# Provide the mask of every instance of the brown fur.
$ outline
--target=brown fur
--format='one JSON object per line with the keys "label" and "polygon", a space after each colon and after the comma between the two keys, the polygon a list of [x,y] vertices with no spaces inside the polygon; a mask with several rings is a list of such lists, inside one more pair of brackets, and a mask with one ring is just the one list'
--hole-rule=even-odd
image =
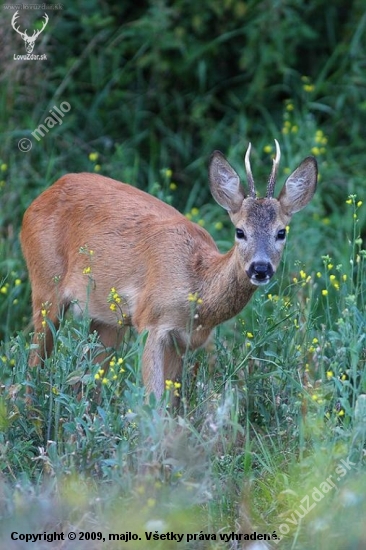
{"label": "brown fur", "polygon": [[[292,213],[304,207],[313,195],[316,183],[316,165],[313,159],[306,159],[287,181],[281,193],[280,200],[245,198],[237,175],[220,153],[214,153],[210,167],[210,185],[214,197],[228,212],[235,226],[246,230],[246,242],[238,240],[227,254],[221,255],[214,241],[204,229],[188,220],[175,209],[150,195],[131,186],[96,174],[70,174],[61,178],[34,201],[24,215],[21,237],[22,248],[27,263],[32,289],[34,341],[39,347],[30,351],[29,366],[37,366],[52,351],[53,343],[50,330],[42,325],[42,309],[46,309],[48,318],[57,326],[61,310],[65,311],[72,305],[74,312],[87,310],[92,322],[91,328],[98,330],[102,342],[107,348],[119,346],[123,332],[117,322],[117,314],[111,310],[108,297],[113,286],[122,298],[123,326],[133,325],[138,331],[149,330],[143,357],[143,379],[147,390],[160,398],[164,390],[166,379],[177,380],[181,377],[182,355],[187,348],[196,349],[204,344],[215,326],[240,312],[261,282],[249,277],[248,272],[253,262],[268,262],[275,272],[284,246],[276,240],[276,233],[288,224]],[[187,297],[196,292],[200,302],[190,302]],[[298,190],[297,183],[305,189]],[[90,273],[82,272],[89,267]],[[192,321],[192,306],[195,316]]]}

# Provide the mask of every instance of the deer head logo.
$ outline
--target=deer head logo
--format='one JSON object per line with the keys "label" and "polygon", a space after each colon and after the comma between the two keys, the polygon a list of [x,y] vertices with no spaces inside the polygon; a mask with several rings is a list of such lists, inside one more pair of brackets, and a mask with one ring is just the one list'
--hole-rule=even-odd
{"label": "deer head logo", "polygon": [[44,17],[44,21],[42,27],[39,31],[34,31],[32,36],[30,38],[27,34],[27,29],[22,33],[16,26],[16,21],[19,16],[17,10],[12,19],[12,26],[15,31],[21,36],[25,43],[26,53],[32,53],[33,51],[35,42],[38,37],[47,25],[49,19],[47,14],[45,13]]}

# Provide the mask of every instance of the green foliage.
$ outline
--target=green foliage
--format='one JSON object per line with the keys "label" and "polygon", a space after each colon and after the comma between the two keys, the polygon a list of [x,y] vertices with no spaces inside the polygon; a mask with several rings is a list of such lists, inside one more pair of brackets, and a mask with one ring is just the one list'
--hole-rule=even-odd
{"label": "green foliage", "polygon": [[[143,541],[129,544],[137,548],[176,548],[174,541],[146,542],[143,532],[212,533],[250,532],[248,513],[257,532],[281,535],[281,548],[341,550],[365,545],[365,347],[365,226],[363,133],[366,109],[363,38],[366,24],[363,2],[288,1],[156,1],[139,3],[66,2],[63,10],[51,12],[48,26],[36,44],[37,53],[47,53],[48,62],[14,61],[13,53],[24,53],[22,43],[11,28],[11,10],[1,10],[4,68],[0,93],[1,156],[0,176],[0,532],[9,545],[11,531],[38,532],[58,530],[117,533],[138,532]],[[190,354],[181,387],[167,384],[165,413],[159,413],[153,398],[146,403],[139,370],[144,337],[131,334],[111,358],[108,373],[93,361],[99,350],[98,336],[88,332],[88,319],[63,318],[59,330],[51,325],[56,350],[40,370],[26,368],[30,342],[30,289],[18,239],[22,215],[32,200],[64,172],[95,171],[132,183],[173,205],[210,232],[223,252],[232,246],[232,227],[226,213],[209,197],[206,164],[211,151],[221,149],[242,175],[242,158],[249,140],[253,142],[252,165],[259,192],[263,194],[272,159],[274,137],[281,141],[282,157],[277,190],[293,168],[309,153],[318,157],[320,186],[312,202],[292,223],[283,263],[272,284],[258,293],[240,316],[218,328],[211,349]],[[71,105],[62,120],[37,140],[32,134],[63,101]],[[215,541],[198,540],[182,543],[183,548],[228,548],[219,538]],[[169,411],[175,391],[184,395],[177,415]],[[17,143],[25,137],[33,142],[30,152],[21,152]],[[93,548],[123,548],[122,544],[93,541]],[[31,11],[21,10],[21,17],[32,27]],[[77,548],[91,548],[90,541],[79,542]],[[316,506],[304,514],[307,499]],[[311,500],[316,488],[324,497]]]}

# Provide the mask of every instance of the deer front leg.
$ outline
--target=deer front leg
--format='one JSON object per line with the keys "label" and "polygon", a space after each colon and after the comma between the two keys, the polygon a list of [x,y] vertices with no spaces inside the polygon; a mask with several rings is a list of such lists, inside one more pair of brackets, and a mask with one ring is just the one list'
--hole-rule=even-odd
{"label": "deer front leg", "polygon": [[180,381],[182,372],[182,367],[183,363],[182,358],[170,334],[166,332],[162,333],[155,329],[151,329],[148,335],[145,346],[142,363],[142,370],[143,380],[148,395],[154,393],[157,400],[159,401],[164,393],[166,380],[170,380],[173,382]]}

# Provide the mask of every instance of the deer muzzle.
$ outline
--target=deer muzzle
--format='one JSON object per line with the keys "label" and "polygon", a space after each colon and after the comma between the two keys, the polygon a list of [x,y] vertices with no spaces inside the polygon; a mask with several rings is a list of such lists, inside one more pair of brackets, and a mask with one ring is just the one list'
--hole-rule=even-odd
{"label": "deer muzzle", "polygon": [[252,284],[259,286],[259,285],[263,285],[269,282],[273,275],[274,271],[272,265],[268,262],[261,262],[257,261],[252,263],[247,271],[247,274],[250,279]]}

